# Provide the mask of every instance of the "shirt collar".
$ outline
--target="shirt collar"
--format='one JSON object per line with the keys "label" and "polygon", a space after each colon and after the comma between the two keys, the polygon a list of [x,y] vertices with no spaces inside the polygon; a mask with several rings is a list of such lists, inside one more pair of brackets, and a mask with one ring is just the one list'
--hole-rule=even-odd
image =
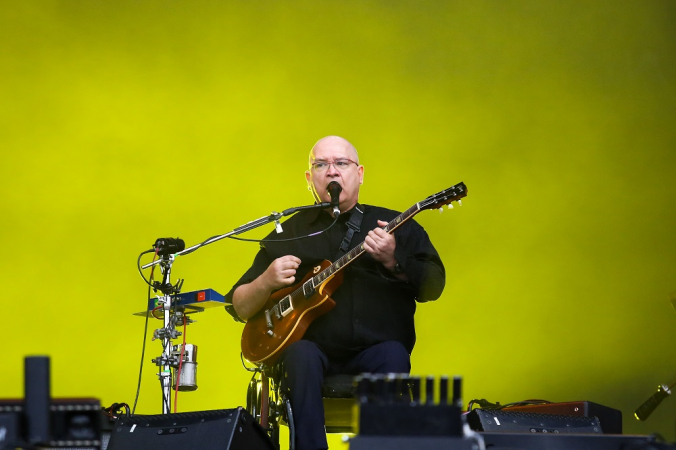
{"label": "shirt collar", "polygon": [[[330,215],[330,213],[325,210],[321,209],[317,209],[309,211],[308,220],[309,223],[314,223],[322,217],[322,215]],[[357,203],[352,209],[344,213],[339,216],[339,222],[346,222],[350,218],[352,214],[355,209],[359,209],[360,211],[364,212],[364,208],[361,204]]]}

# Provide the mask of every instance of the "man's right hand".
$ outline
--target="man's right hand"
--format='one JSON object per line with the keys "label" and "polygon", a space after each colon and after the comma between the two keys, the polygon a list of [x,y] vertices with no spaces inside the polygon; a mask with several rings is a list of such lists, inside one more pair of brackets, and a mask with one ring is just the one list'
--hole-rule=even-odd
{"label": "man's right hand", "polygon": [[265,304],[272,292],[283,287],[291,285],[295,282],[295,274],[301,262],[299,258],[291,255],[287,255],[282,257],[275,259],[261,275],[250,283],[241,285],[233,292],[233,307],[240,318],[247,320],[259,311]]}
{"label": "man's right hand", "polygon": [[299,258],[291,255],[287,255],[276,259],[271,263],[267,269],[262,275],[262,281],[265,287],[271,292],[294,283],[296,271],[300,265],[301,261]]}

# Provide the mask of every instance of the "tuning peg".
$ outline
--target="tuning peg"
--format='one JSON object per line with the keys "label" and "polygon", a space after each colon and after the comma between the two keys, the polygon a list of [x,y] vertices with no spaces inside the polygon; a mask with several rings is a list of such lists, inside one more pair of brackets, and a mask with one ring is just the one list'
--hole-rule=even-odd
{"label": "tuning peg", "polygon": [[454,207],[452,203],[450,203],[447,205],[448,209],[453,209]]}
{"label": "tuning peg", "polygon": [[440,215],[442,213],[443,213],[443,206],[439,208]]}
{"label": "tuning peg", "polygon": [[458,201],[459,206],[462,206],[462,202],[463,201],[459,200]]}

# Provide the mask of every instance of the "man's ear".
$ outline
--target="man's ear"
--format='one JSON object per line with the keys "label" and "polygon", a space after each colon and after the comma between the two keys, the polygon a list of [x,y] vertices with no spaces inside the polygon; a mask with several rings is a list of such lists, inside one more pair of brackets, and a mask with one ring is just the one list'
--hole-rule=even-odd
{"label": "man's ear", "polygon": [[305,173],[307,185],[307,189],[311,192],[315,201],[318,202],[320,201],[318,196],[314,189],[313,185],[311,181],[311,173],[307,170]]}

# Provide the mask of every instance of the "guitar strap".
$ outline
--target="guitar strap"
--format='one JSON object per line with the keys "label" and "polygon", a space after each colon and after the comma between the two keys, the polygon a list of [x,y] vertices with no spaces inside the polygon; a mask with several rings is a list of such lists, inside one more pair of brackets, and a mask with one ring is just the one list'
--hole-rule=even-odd
{"label": "guitar strap", "polygon": [[342,256],[340,252],[345,253],[349,250],[349,247],[355,232],[359,232],[363,217],[363,211],[360,209],[363,208],[360,204],[356,204],[352,212],[351,216],[347,223],[348,229],[344,238],[340,246],[338,253],[334,259],[338,259],[338,257]]}

